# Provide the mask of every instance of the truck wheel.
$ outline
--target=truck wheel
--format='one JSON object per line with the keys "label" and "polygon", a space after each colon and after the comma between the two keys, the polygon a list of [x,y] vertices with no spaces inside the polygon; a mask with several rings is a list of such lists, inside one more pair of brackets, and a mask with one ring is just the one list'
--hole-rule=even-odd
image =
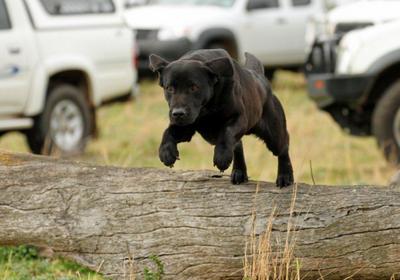
{"label": "truck wheel", "polygon": [[81,154],[84,150],[92,130],[92,120],[89,105],[84,96],[83,92],[74,86],[66,84],[61,84],[52,88],[49,94],[42,114],[35,118],[34,125],[26,134],[28,143],[33,153],[49,155],[54,154],[65,156],[69,156]]}
{"label": "truck wheel", "polygon": [[276,70],[275,68],[269,68],[265,67],[264,69],[265,75],[268,80],[272,82],[274,78]]}
{"label": "truck wheel", "polygon": [[205,48],[206,49],[223,49],[227,51],[232,58],[237,59],[238,57],[237,49],[236,48],[233,42],[227,41],[216,41],[214,42],[208,43]]}
{"label": "truck wheel", "polygon": [[381,148],[386,158],[389,162],[397,164],[400,163],[400,80],[398,80],[387,88],[375,108],[372,120],[372,129],[373,133],[377,139],[379,147]]}

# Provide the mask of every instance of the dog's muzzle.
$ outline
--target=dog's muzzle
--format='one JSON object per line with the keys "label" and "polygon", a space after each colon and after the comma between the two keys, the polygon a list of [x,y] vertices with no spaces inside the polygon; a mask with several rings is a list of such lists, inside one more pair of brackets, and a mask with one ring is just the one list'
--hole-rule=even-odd
{"label": "dog's muzzle", "polygon": [[190,114],[187,109],[183,108],[175,108],[171,110],[170,115],[171,121],[173,124],[180,125],[186,125],[191,123],[192,121]]}

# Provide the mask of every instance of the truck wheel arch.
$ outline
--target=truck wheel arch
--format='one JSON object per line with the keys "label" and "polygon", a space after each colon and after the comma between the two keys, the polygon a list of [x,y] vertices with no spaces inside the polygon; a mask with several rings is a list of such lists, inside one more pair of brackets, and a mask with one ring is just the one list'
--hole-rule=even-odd
{"label": "truck wheel arch", "polygon": [[59,71],[51,75],[48,80],[47,92],[46,95],[49,94],[51,88],[60,83],[67,83],[75,86],[81,88],[85,95],[86,100],[88,101],[91,106],[94,106],[93,97],[93,86],[89,76],[84,70],[78,69],[70,70]]}
{"label": "truck wheel arch", "polygon": [[238,42],[237,42],[235,34],[230,30],[227,28],[211,28],[213,29],[208,29],[202,32],[199,37],[197,41],[194,45],[194,49],[199,49],[206,48],[211,44],[217,42],[225,42],[229,44],[231,49],[230,53],[234,58],[238,58],[239,50]]}
{"label": "truck wheel arch", "polygon": [[384,71],[386,69],[400,61],[400,49],[399,49],[388,53],[380,57],[373,62],[369,68],[367,72],[372,73],[380,73]]}
{"label": "truck wheel arch", "polygon": [[364,106],[374,106],[384,93],[387,88],[394,82],[400,78],[400,49],[397,53],[398,57],[394,57],[392,53],[385,56],[374,64],[368,72],[376,74],[375,79],[369,92],[365,97],[363,101]]}

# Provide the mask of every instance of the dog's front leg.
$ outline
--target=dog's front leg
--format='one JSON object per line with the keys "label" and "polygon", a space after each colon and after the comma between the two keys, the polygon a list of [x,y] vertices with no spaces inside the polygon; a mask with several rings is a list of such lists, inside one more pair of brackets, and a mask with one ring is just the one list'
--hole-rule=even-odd
{"label": "dog's front leg", "polygon": [[159,149],[159,157],[161,161],[165,165],[169,167],[173,167],[174,163],[179,159],[179,153],[177,148],[177,144],[182,142],[186,142],[190,141],[195,132],[194,128],[188,126],[182,127],[171,125],[165,130],[163,135],[161,143]]}
{"label": "dog's front leg", "polygon": [[219,135],[214,151],[214,165],[222,172],[228,169],[233,159],[234,148],[244,134],[244,120],[240,118],[231,125],[226,127]]}
{"label": "dog's front leg", "polygon": [[247,168],[246,166],[244,154],[242,141],[240,140],[236,145],[234,149],[233,166],[231,176],[231,182],[236,185],[239,184],[243,183],[248,181]]}

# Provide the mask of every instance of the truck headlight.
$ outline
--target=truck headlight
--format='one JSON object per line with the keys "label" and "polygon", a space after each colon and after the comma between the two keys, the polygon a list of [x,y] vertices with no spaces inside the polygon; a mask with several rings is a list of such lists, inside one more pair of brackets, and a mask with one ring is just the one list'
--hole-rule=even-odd
{"label": "truck headlight", "polygon": [[352,36],[349,34],[351,36],[345,36],[342,40],[340,44],[338,52],[337,67],[337,72],[340,74],[346,74],[350,73],[352,60],[357,53],[357,52],[360,48],[362,44],[362,42],[358,37]]}
{"label": "truck headlight", "polygon": [[160,29],[157,36],[160,41],[171,40],[179,39],[180,38],[187,37],[189,34],[189,28],[184,27],[186,28],[179,27],[175,28],[174,27],[170,27],[168,28],[164,28]]}

